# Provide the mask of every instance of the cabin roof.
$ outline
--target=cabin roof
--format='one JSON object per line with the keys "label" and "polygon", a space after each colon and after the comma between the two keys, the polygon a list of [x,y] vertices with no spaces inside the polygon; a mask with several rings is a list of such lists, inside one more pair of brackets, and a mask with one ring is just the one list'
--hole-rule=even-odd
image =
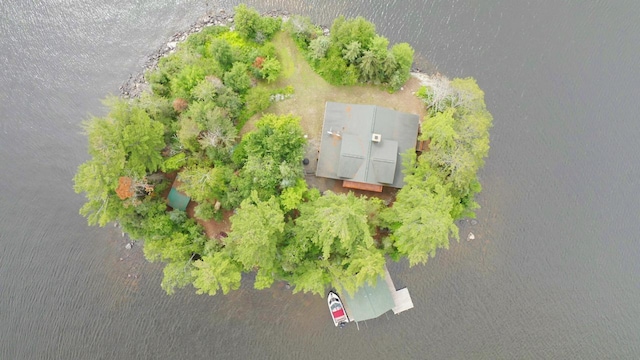
{"label": "cabin roof", "polygon": [[325,113],[316,176],[369,184],[388,186],[400,188],[404,185],[401,154],[410,149],[415,149],[419,125],[419,115],[404,113],[386,108],[373,105],[350,104],[333,102],[326,102]]}

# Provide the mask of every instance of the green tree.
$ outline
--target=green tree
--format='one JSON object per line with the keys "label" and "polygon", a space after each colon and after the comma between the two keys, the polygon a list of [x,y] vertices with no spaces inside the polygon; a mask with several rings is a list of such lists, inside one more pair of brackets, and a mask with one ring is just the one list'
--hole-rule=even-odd
{"label": "green tree", "polygon": [[267,40],[271,39],[274,34],[281,29],[282,25],[282,19],[279,17],[274,17],[264,16],[261,17],[256,30],[256,34],[255,41],[261,44]]}
{"label": "green tree", "polygon": [[[216,99],[218,86],[213,81],[209,80],[211,77],[207,77],[201,81],[192,89],[191,93],[191,97],[196,100],[207,103],[212,102]],[[222,85],[221,81],[219,85]]]}
{"label": "green tree", "polygon": [[398,68],[395,73],[391,76],[390,83],[390,87],[395,90],[399,89],[409,78],[410,76],[411,67],[413,63],[414,50],[409,44],[405,43],[400,43],[394,45],[391,49],[391,53],[398,65]]}
{"label": "green tree", "polygon": [[229,168],[220,166],[212,168],[201,166],[194,166],[186,168],[180,173],[178,189],[184,192],[194,200],[199,203],[203,203],[209,201],[220,200],[224,199],[225,195],[228,190],[228,183],[232,172]]}
{"label": "green tree", "polygon": [[215,205],[208,201],[204,201],[206,202],[199,203],[194,209],[194,216],[199,219],[206,221],[213,219],[216,215]]}
{"label": "green tree", "polygon": [[387,56],[388,50],[389,40],[384,37],[379,35],[375,35],[373,39],[369,50],[373,51],[377,59],[381,62]]}
{"label": "green tree", "polygon": [[244,38],[250,40],[255,40],[257,29],[260,23],[260,14],[255,10],[246,6],[245,4],[240,4],[234,8],[235,13],[234,18],[235,28],[238,33]]}
{"label": "green tree", "polygon": [[409,74],[408,73],[410,70],[413,63],[414,49],[407,43],[400,43],[395,45],[391,48],[391,52],[394,56],[399,66],[401,72]]}
{"label": "green tree", "polygon": [[309,45],[309,55],[312,59],[316,60],[320,60],[326,56],[327,51],[331,45],[329,37],[325,36],[319,36],[319,37],[311,41]]}
{"label": "green tree", "polygon": [[324,285],[331,284],[336,287],[342,287],[352,293],[366,282],[374,283],[378,275],[384,272],[384,257],[382,251],[376,248],[372,235],[374,230],[372,224],[382,205],[381,201],[356,196],[352,193],[338,195],[329,191],[323,196],[300,205],[300,215],[296,220],[296,225],[293,230],[295,237],[283,248],[283,268],[292,271],[291,281],[296,287],[296,291],[310,291],[316,293],[321,288],[319,284],[311,284],[308,279],[324,279]]}
{"label": "green tree", "polygon": [[234,58],[231,46],[229,44],[225,39],[215,38],[210,41],[209,47],[209,51],[211,55],[218,63],[224,71],[228,71],[233,66]]}
{"label": "green tree", "polygon": [[233,64],[233,65],[230,71],[224,74],[224,84],[230,88],[234,91],[241,94],[246,92],[250,88],[252,84],[251,79],[248,73],[248,69],[246,64],[238,62]]}
{"label": "green tree", "polygon": [[473,78],[452,80],[451,85],[456,93],[455,107],[450,107],[441,112],[437,112],[423,124],[423,139],[430,140],[430,151],[423,154],[424,159],[429,162],[431,169],[435,170],[444,183],[452,184],[451,192],[454,197],[458,199],[462,207],[456,206],[453,213],[454,218],[465,216],[473,216],[472,209],[478,206],[473,200],[474,194],[480,190],[480,185],[477,180],[477,172],[483,165],[489,149],[489,131],[492,121],[491,115],[486,109],[484,102],[484,95]]}
{"label": "green tree", "polygon": [[109,98],[106,102],[110,108],[109,114],[103,118],[94,118],[83,124],[89,140],[89,152],[92,158],[80,166],[74,180],[74,188],[77,193],[85,193],[88,202],[81,208],[80,213],[88,218],[89,223],[103,226],[107,223],[116,219],[123,206],[122,202],[115,193],[120,176],[142,179],[148,173],[155,172],[163,162],[160,152],[165,145],[164,140],[164,126],[159,122],[152,120],[144,109],[114,98]]}
{"label": "green tree", "polygon": [[183,148],[192,152],[197,152],[201,150],[201,147],[198,141],[198,137],[201,131],[199,126],[197,122],[190,116],[185,114],[185,115],[180,117],[179,124],[179,128],[177,132],[177,137],[180,143]]}
{"label": "green tree", "polygon": [[282,70],[280,62],[275,58],[267,57],[262,65],[262,67],[260,70],[260,74],[263,79],[267,80],[268,84],[274,81],[276,81]]}
{"label": "green tree", "polygon": [[236,262],[225,252],[218,252],[206,255],[201,259],[194,262],[191,275],[193,276],[193,286],[197,289],[196,294],[202,294],[214,295],[220,290],[225,294],[232,290],[237,290],[240,286],[242,273],[240,264]]}
{"label": "green tree", "polygon": [[385,82],[389,82],[395,72],[397,71],[398,65],[394,55],[389,51],[382,60],[380,65],[380,69],[383,75],[383,79]]}
{"label": "green tree", "polygon": [[302,203],[303,199],[306,194],[308,190],[308,186],[306,182],[303,178],[298,178],[296,182],[295,186],[288,187],[283,190],[280,198],[280,202],[285,212],[288,212],[297,208]]}
{"label": "green tree", "polygon": [[285,22],[286,30],[292,34],[296,42],[300,46],[306,48],[311,40],[323,32],[314,24],[311,21],[308,17],[297,15],[292,15],[286,23]]}
{"label": "green tree", "polygon": [[350,64],[355,64],[357,60],[361,56],[362,48],[361,44],[357,41],[354,41],[346,45],[346,47],[342,50],[343,58]]}
{"label": "green tree", "polygon": [[201,81],[205,78],[205,71],[201,67],[193,65],[186,65],[171,81],[171,92],[174,98],[180,98],[189,99],[191,94],[192,89]]}
{"label": "green tree", "polygon": [[271,106],[271,91],[265,87],[259,86],[250,89],[247,93],[245,97],[246,105],[246,111],[249,116],[262,112]]}
{"label": "green tree", "polygon": [[374,52],[370,50],[365,50],[360,60],[359,66],[360,72],[364,81],[371,81],[376,79],[376,73],[378,66],[377,59]]}
{"label": "green tree", "polygon": [[237,119],[239,115],[244,104],[239,95],[230,88],[224,86],[217,89],[216,92],[217,95],[215,101],[216,105],[224,109],[227,115],[232,119]]}
{"label": "green tree", "polygon": [[279,266],[277,252],[278,246],[282,241],[284,233],[284,216],[277,199],[273,196],[267,201],[261,201],[254,190],[249,198],[244,200],[236,213],[231,218],[231,231],[225,241],[226,245],[230,250],[234,259],[242,265],[244,269],[250,271],[255,269],[259,271],[260,278],[256,280],[255,288],[264,288],[269,286],[273,283],[275,274]]}
{"label": "green tree", "polygon": [[393,232],[391,236],[394,245],[401,256],[406,256],[412,265],[426,262],[430,256],[435,256],[436,250],[442,248],[448,248],[450,235],[458,239],[458,230],[454,223],[451,214],[454,200],[444,186],[436,185],[433,190],[422,186],[413,186],[407,185],[398,192],[396,201],[393,207],[387,209],[383,216],[391,225]]}
{"label": "green tree", "polygon": [[302,162],[306,141],[300,123],[300,118],[292,115],[277,116],[272,114],[266,114],[256,124],[256,130],[246,135],[242,141],[243,150],[247,155],[246,161],[242,171],[242,175],[250,189],[257,190],[262,200],[267,199],[272,195],[278,194],[281,189],[295,185],[297,178],[301,178],[303,174]]}
{"label": "green tree", "polygon": [[342,50],[346,45],[356,41],[360,43],[364,49],[369,49],[376,34],[375,29],[375,25],[362,17],[357,17],[353,19],[345,19],[343,15],[335,19],[331,27],[331,43],[335,45],[338,49]]}
{"label": "green tree", "polygon": [[194,269],[193,261],[191,259],[185,262],[170,262],[163,268],[163,278],[160,286],[170,295],[174,294],[176,288],[182,288],[194,282],[194,277],[192,273]]}

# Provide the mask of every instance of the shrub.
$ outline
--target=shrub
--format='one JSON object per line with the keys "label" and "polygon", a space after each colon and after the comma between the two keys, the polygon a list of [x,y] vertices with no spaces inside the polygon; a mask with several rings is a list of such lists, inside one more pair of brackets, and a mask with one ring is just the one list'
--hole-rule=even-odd
{"label": "shrub", "polygon": [[206,221],[214,218],[216,211],[214,205],[207,201],[206,201],[197,205],[194,209],[194,214],[196,218]]}
{"label": "shrub", "polygon": [[271,93],[268,89],[261,87],[257,87],[250,89],[245,97],[246,106],[246,110],[249,116],[249,117],[266,109],[271,105],[270,96],[271,98]]}
{"label": "shrub", "polygon": [[260,70],[260,74],[263,79],[267,80],[268,84],[276,80],[282,71],[282,67],[279,61],[275,58],[269,57],[264,61]]}
{"label": "shrub", "polygon": [[226,40],[218,38],[214,38],[211,42],[209,46],[209,52],[214,60],[215,59],[224,71],[228,71],[232,67],[234,60],[232,49],[228,42]]}
{"label": "shrub", "polygon": [[190,65],[183,68],[180,72],[171,82],[171,90],[172,94],[176,97],[183,98],[189,98],[191,91],[199,82],[205,78],[205,72],[202,68],[197,66]]}
{"label": "shrub", "polygon": [[251,79],[247,72],[248,72],[247,65],[239,62],[235,62],[233,66],[229,72],[225,73],[224,78],[224,84],[229,87],[234,91],[238,93],[244,93],[252,86]]}
{"label": "shrub", "polygon": [[298,45],[304,49],[308,47],[310,41],[314,39],[322,34],[322,30],[314,24],[311,21],[308,17],[297,15],[292,15],[289,19],[285,24],[285,29],[291,33],[295,41]]}
{"label": "shrub", "polygon": [[186,157],[185,153],[181,152],[169,158],[165,159],[162,165],[161,166],[161,170],[166,173],[178,170],[183,166],[186,164]]}
{"label": "shrub", "polygon": [[314,60],[319,60],[325,58],[327,52],[331,44],[329,37],[325,36],[320,36],[310,42],[309,47],[309,56]]}

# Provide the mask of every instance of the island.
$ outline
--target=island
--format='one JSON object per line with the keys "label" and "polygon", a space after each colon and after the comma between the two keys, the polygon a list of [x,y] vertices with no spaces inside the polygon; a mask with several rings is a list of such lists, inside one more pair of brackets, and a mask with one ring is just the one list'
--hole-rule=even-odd
{"label": "island", "polygon": [[455,79],[412,72],[414,50],[406,43],[393,44],[377,33],[373,24],[361,17],[335,19],[330,28],[323,29],[302,16],[261,15],[255,10],[240,4],[225,21],[211,21],[180,41],[167,44],[167,51],[135,87],[139,92],[105,99],[109,114],[84,121],[90,159],[78,167],[74,180],[76,192],[85,194],[87,201],[80,211],[92,226],[117,222],[132,239],[141,240],[146,259],[165,263],[162,287],[169,294],[191,284],[198,294],[225,294],[240,287],[243,274],[250,274],[256,289],[270,288],[275,282],[286,282],[294,293],[301,291],[324,295],[329,287],[352,294],[384,277],[387,259],[408,259],[410,265],[423,264],[439,250],[448,248],[450,239],[460,239],[455,221],[474,216],[476,194],[482,189],[476,176],[488,153],[492,118],[485,105],[484,94],[473,78]]}

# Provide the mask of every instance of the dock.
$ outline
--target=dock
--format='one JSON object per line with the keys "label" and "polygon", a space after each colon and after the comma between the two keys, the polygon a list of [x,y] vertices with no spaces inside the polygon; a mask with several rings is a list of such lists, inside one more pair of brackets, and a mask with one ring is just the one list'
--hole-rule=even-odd
{"label": "dock", "polygon": [[398,314],[402,312],[413,308],[414,306],[408,290],[406,287],[399,290],[397,290],[386,266],[385,267],[385,281],[389,289],[392,298],[395,305],[392,309],[393,313]]}

